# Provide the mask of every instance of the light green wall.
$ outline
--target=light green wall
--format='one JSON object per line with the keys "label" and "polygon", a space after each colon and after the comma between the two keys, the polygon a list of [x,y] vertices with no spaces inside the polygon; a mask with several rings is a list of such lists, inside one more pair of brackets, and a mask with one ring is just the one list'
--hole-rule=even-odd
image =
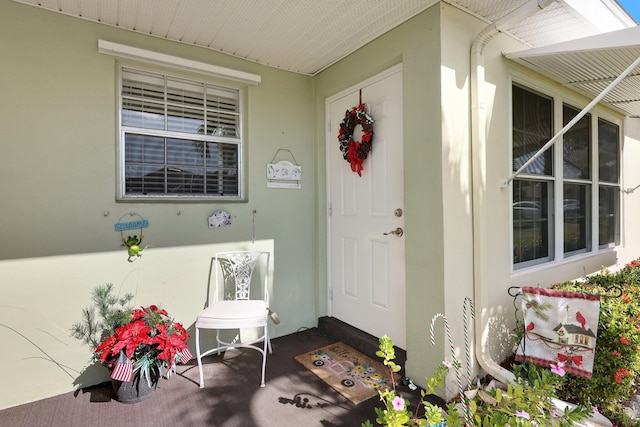
{"label": "light green wall", "polygon": [[[67,335],[70,325],[80,319],[81,309],[89,304],[90,289],[107,281],[137,294],[137,304],[160,304],[187,327],[192,326],[198,311],[202,309],[210,256],[219,248],[268,248],[274,252],[274,284],[271,305],[283,321],[271,330],[275,337],[316,325],[315,157],[312,78],[240,60],[207,50],[87,22],[8,1],[0,1],[0,23],[0,184],[3,212],[0,219],[0,341],[11,344],[0,358],[4,368],[0,374],[0,384],[22,384],[0,389],[0,409],[72,390],[77,376],[89,358],[89,352]],[[97,52],[98,38],[260,75],[263,83],[246,87],[247,128],[247,201],[242,203],[116,203],[116,59]],[[266,166],[279,149],[290,149],[303,171],[302,190],[266,189]],[[130,264],[114,225],[120,217],[134,210],[149,220],[150,226],[144,230],[146,248],[141,258]],[[232,214],[232,226],[209,230],[207,218],[217,208]],[[252,210],[256,210],[256,243],[252,245]],[[95,375],[82,376],[84,385],[97,380]],[[53,362],[71,367],[67,374]]]}
{"label": "light green wall", "polygon": [[439,5],[436,5],[365,46],[320,74],[314,79],[315,92],[318,192],[317,215],[319,219],[318,238],[319,291],[318,296],[319,312],[327,312],[326,271],[326,248],[324,244],[326,232],[326,190],[325,99],[362,81],[400,62],[403,67],[404,163],[406,283],[407,304],[406,311],[408,361],[406,367],[408,375],[421,384],[444,357],[442,339],[432,346],[428,339],[429,322],[433,315],[443,310],[444,298],[443,244],[442,177],[441,164],[432,160],[442,158],[440,94],[440,40]]}
{"label": "light green wall", "polygon": [[[159,248],[245,239],[251,236],[251,210],[256,209],[259,236],[277,238],[277,247],[295,257],[304,256],[291,265],[311,266],[313,239],[294,240],[289,236],[310,235],[313,229],[313,117],[311,112],[312,78],[265,67],[206,50],[90,23],[10,2],[2,2],[1,48],[3,65],[0,71],[0,83],[4,101],[1,108],[3,124],[0,130],[2,145],[0,191],[7,206],[0,229],[5,240],[13,243],[0,248],[0,259],[118,250],[120,242],[112,227],[122,214],[134,210],[149,219],[151,226],[146,233],[146,243]],[[115,203],[116,166],[116,58],[97,53],[98,38],[262,75],[262,84],[247,87],[247,141],[248,201],[244,203]],[[303,190],[266,189],[265,169],[279,148],[290,149],[304,169]],[[226,209],[233,215],[233,227],[213,231],[206,228],[207,217],[216,209]]]}

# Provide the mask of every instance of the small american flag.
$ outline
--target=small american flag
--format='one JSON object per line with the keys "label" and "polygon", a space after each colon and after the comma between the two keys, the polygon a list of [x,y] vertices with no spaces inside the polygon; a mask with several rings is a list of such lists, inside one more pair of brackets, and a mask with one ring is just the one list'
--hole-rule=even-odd
{"label": "small american flag", "polygon": [[185,347],[184,350],[181,351],[180,362],[184,364],[186,364],[193,356],[188,347]]}
{"label": "small american flag", "polygon": [[132,380],[133,370],[133,365],[130,359],[128,359],[123,350],[122,352],[121,350],[118,360],[114,369],[112,373],[111,378],[118,381],[127,382]]}

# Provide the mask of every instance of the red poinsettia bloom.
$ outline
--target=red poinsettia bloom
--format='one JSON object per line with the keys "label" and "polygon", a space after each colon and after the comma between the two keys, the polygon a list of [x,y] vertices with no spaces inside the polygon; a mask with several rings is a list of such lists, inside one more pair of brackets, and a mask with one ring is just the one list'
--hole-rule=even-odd
{"label": "red poinsettia bloom", "polygon": [[177,353],[182,351],[186,345],[185,337],[175,333],[170,334],[163,325],[158,325],[158,330],[161,332],[153,338],[154,344],[157,344],[157,348],[161,351],[158,355],[158,359],[168,361],[169,363],[168,369],[171,369],[175,363]]}
{"label": "red poinsettia bloom", "polygon": [[165,369],[172,369],[177,359],[185,363],[191,356],[187,344],[189,335],[182,324],[173,321],[164,309],[159,309],[155,304],[146,308],[142,307],[131,310],[131,320],[127,323],[116,328],[113,334],[96,348],[95,353],[99,354],[100,362],[110,367],[115,365],[121,352],[134,364],[135,369],[139,369],[142,365],[147,366],[156,366],[161,372]]}
{"label": "red poinsettia bloom", "polygon": [[113,348],[118,342],[117,338],[113,335],[108,337],[105,341],[96,348],[95,353],[100,353],[100,362],[105,364],[106,359],[110,354]]}
{"label": "red poinsettia bloom", "polygon": [[142,308],[137,308],[132,310],[132,321],[135,320],[137,320],[143,318],[145,315],[145,310]]}
{"label": "red poinsettia bloom", "polygon": [[165,315],[163,316],[168,316],[168,314],[165,309],[160,309],[155,305],[150,305],[149,308],[152,311],[158,314]]}
{"label": "red poinsettia bloom", "polygon": [[116,329],[115,335],[119,341],[113,348],[113,353],[116,354],[125,349],[126,356],[131,359],[135,351],[139,345],[152,344],[149,334],[151,332],[151,328],[147,326],[143,320],[138,320]]}

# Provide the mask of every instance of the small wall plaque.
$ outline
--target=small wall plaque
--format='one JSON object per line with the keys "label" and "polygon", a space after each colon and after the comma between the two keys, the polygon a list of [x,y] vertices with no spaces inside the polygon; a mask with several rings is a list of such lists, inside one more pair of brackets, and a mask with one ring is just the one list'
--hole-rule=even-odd
{"label": "small wall plaque", "polygon": [[231,218],[230,214],[224,211],[220,210],[215,210],[212,214],[208,219],[208,224],[209,228],[214,228],[225,227],[231,225]]}
{"label": "small wall plaque", "polygon": [[[302,167],[298,164],[289,149],[279,149],[271,163],[267,164],[266,175],[268,188],[284,188],[301,189]],[[293,163],[287,160],[281,160],[275,163],[274,161],[280,151],[288,151],[295,163]]]}

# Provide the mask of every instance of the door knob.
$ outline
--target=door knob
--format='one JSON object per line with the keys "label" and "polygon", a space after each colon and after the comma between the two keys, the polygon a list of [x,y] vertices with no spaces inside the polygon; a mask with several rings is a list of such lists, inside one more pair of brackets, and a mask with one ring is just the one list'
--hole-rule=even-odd
{"label": "door knob", "polygon": [[398,226],[395,230],[388,232],[382,234],[385,235],[394,235],[398,237],[402,237],[404,233],[403,229],[399,227]]}

